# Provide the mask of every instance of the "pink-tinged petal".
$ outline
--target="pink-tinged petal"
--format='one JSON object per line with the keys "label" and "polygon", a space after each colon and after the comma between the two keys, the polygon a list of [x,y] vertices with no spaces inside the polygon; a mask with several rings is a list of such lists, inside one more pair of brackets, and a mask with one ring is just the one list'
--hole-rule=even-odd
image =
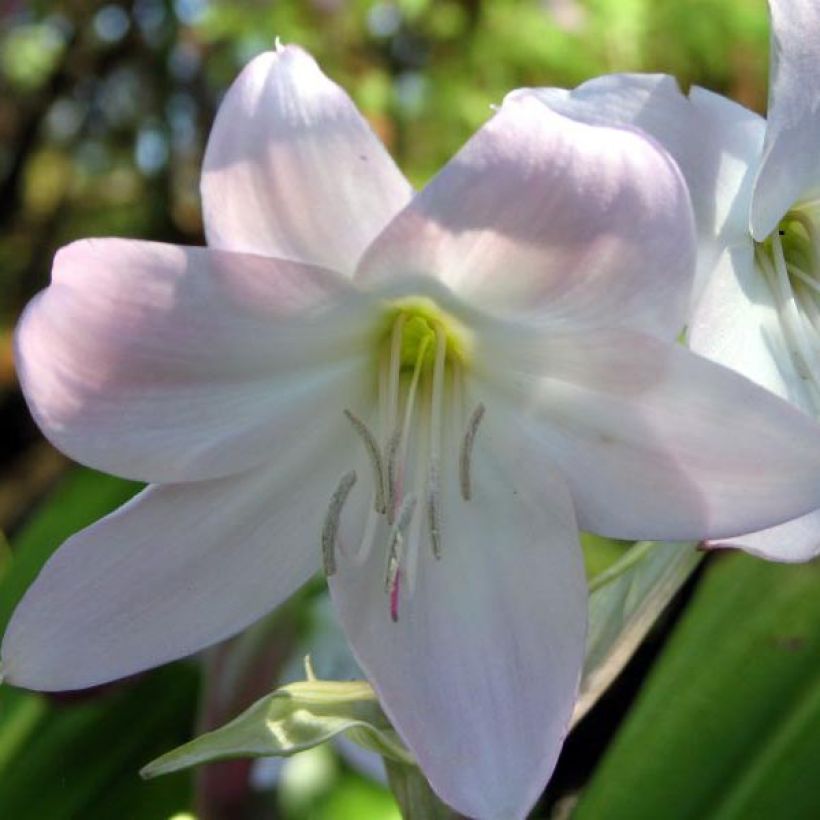
{"label": "pink-tinged petal", "polygon": [[815,0],[769,0],[772,30],[770,83],[767,130],[763,158],[755,183],[751,211],[751,230],[756,240],[761,241],[772,232],[789,209],[799,201],[820,199],[820,85],[816,80],[820,65],[820,8]]}
{"label": "pink-tinged petal", "polygon": [[540,100],[559,113],[585,122],[633,126],[651,135],[671,154],[683,173],[691,195],[699,241],[695,295],[709,278],[718,257],[726,247],[741,241],[748,236],[748,213],[753,178],[761,154],[766,124],[762,117],[723,97],[696,87],[692,89],[688,98],[682,94],[674,78],[667,75],[635,74],[615,74],[591,80],[571,91],[549,88],[533,90]]}
{"label": "pink-tinged petal", "polygon": [[508,333],[504,358],[493,364],[490,357],[501,352],[503,338],[488,340],[486,380],[518,408],[522,421],[542,442],[569,482],[581,529],[625,539],[688,540],[720,539],[782,523],[820,505],[820,426],[808,416],[738,374],[676,346],[665,345],[647,336],[615,332],[547,337],[523,343]]}
{"label": "pink-tinged petal", "polygon": [[361,282],[381,282],[404,275],[434,276],[466,300],[489,311],[522,318],[594,325],[620,323],[670,338],[680,330],[691,290],[694,258],[693,224],[688,195],[678,169],[667,155],[635,131],[584,124],[554,113],[528,93],[509,98],[495,115],[385,230],[368,250],[356,275]]}
{"label": "pink-tinged petal", "polygon": [[282,602],[319,569],[321,524],[336,477],[334,470],[343,470],[345,460],[333,442],[341,430],[322,431],[286,461],[236,476],[204,482],[150,487],[119,510],[69,539],[49,560],[16,609],[2,642],[3,675],[14,685],[45,691],[82,688],[112,680],[185,656],[238,632]]}
{"label": "pink-tinged petal", "polygon": [[778,309],[771,287],[755,262],[753,241],[749,238],[741,244],[726,251],[716,266],[713,276],[704,291],[690,322],[688,338],[689,347],[695,352],[734,370],[808,412],[812,405],[805,381],[796,370],[792,353],[784,333]]}
{"label": "pink-tinged petal", "polygon": [[769,529],[708,544],[709,548],[734,548],[741,549],[764,559],[783,562],[796,563],[808,561],[820,555],[820,508],[806,515]]}
{"label": "pink-tinged petal", "polygon": [[385,591],[385,550],[374,549],[364,566],[342,557],[337,574],[330,578],[331,593],[356,656],[397,730],[412,750],[437,795],[463,815],[479,818],[522,818],[541,793],[553,769],[569,724],[583,661],[586,614],[585,580],[572,503],[557,470],[527,438],[517,436],[507,417],[488,413],[475,437],[472,458],[472,497],[463,501],[454,459],[444,465],[441,477],[441,559],[435,560],[427,538],[420,544],[414,589],[405,574],[400,576],[397,623],[391,620],[391,598]]}
{"label": "pink-tinged petal", "polygon": [[412,189],[346,93],[323,74],[311,56],[297,47],[289,46],[257,56],[233,83],[220,107],[207,145],[202,178],[203,211],[208,243],[214,247],[298,260],[351,274],[365,247],[412,196]]}
{"label": "pink-tinged petal", "polygon": [[76,460],[115,474],[152,482],[199,480],[234,473],[274,458],[296,438],[308,436],[360,394],[369,375],[365,357],[372,331],[371,307],[343,277],[318,268],[263,257],[126,240],[88,240],[65,247],[55,258],[52,284],[29,305],[16,333],[16,360],[22,387],[37,422],[54,444]]}

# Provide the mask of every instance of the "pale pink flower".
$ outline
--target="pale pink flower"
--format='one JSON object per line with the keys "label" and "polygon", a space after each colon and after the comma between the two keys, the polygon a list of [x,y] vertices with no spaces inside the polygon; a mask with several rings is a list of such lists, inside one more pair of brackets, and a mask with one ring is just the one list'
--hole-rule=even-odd
{"label": "pale pink flower", "polygon": [[[590,81],[572,92],[541,88],[536,94],[554,110],[588,122],[636,125],[658,139],[680,165],[691,191],[698,231],[698,272],[687,340],[692,350],[739,372],[815,417],[820,419],[820,82],[820,7],[815,0],[770,0],[772,31],[769,121],[725,98],[695,86],[685,98],[672,77],[661,75],[614,75]],[[820,508],[769,529],[717,540],[713,545],[738,547],[765,558],[782,561],[806,561],[820,554]]]}
{"label": "pale pink flower", "polygon": [[577,526],[618,538],[702,539],[762,527],[801,514],[820,501],[820,431],[807,417],[745,379],[674,344],[688,304],[695,246],[689,197],[675,164],[644,136],[626,129],[592,126],[554,113],[526,94],[506,102],[428,186],[415,195],[347,97],[303,51],[290,46],[254,59],[227,93],[210,138],[201,185],[209,249],[111,239],[77,242],[57,254],[51,286],[31,303],[19,325],[16,350],[21,382],[36,419],[53,443],[79,461],[153,485],[115,513],[73,537],[49,561],[14,614],[2,647],[5,675],[15,685],[47,690],[90,686],[178,658],[236,633],[283,601],[324,563],[336,608],[349,641],[395,726],[441,798],[463,813],[478,818],[521,817],[538,797],[554,766],[571,715],[583,658],[587,596]]}

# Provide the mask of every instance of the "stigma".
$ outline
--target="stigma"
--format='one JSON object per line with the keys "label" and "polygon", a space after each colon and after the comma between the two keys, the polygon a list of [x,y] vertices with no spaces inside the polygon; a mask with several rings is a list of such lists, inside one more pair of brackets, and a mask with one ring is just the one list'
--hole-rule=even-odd
{"label": "stigma", "polygon": [[[485,409],[481,403],[463,418],[464,372],[469,367],[473,348],[469,330],[429,299],[414,296],[385,305],[385,319],[374,342],[374,362],[378,386],[376,406],[342,410],[367,459],[372,499],[354,560],[363,564],[377,548],[384,552],[386,611],[394,622],[399,618],[400,596],[412,596],[420,551],[425,548],[439,561],[447,545],[443,524],[443,498],[461,503],[471,500],[473,447]],[[324,571],[329,576],[335,573],[338,536],[343,509],[358,477],[353,469],[342,476],[330,500],[321,535]],[[454,482],[456,492],[443,492],[442,480],[446,476]]]}

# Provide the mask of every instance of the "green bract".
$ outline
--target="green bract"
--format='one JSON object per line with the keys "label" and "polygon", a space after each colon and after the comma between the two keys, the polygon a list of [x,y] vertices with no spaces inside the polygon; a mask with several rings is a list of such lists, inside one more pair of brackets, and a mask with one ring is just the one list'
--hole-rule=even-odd
{"label": "green bract", "polygon": [[373,689],[364,681],[339,682],[314,680],[285,685],[259,700],[235,719],[219,729],[204,734],[153,761],[141,770],[142,777],[150,778],[199,764],[227,758],[289,755],[314,747],[343,733],[360,745],[399,763],[412,764],[413,758],[401,742],[380,708]]}

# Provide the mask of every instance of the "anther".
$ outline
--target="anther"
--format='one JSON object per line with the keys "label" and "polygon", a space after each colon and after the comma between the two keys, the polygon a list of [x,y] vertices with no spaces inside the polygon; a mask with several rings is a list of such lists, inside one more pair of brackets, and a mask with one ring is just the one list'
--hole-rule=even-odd
{"label": "anther", "polygon": [[343,476],[332,496],[324,522],[321,539],[324,571],[326,576],[332,576],[336,571],[335,547],[342,509],[352,488],[356,482],[357,478],[355,471],[350,471]]}
{"label": "anther", "polygon": [[439,493],[439,466],[436,459],[430,463],[427,499],[427,509],[432,551],[436,559],[441,559],[441,535],[440,516]]}
{"label": "anther", "polygon": [[404,499],[396,521],[390,532],[387,570],[385,582],[385,590],[389,595],[391,621],[398,622],[399,592],[401,573],[402,547],[416,507],[417,500],[415,494],[409,494]]}
{"label": "anther", "polygon": [[373,469],[375,490],[374,508],[377,513],[385,513],[384,472],[381,455],[375,438],[363,421],[346,408],[343,412],[362,439]]}
{"label": "anther", "polygon": [[404,498],[396,520],[390,531],[388,545],[388,561],[385,582],[385,592],[391,592],[400,566],[403,543],[417,503],[417,497],[411,493]]}
{"label": "anther", "polygon": [[470,500],[471,494],[471,465],[472,451],[477,430],[485,412],[485,407],[483,403],[479,403],[474,410],[469,420],[461,448],[459,464],[460,468],[460,481],[462,498],[466,501]]}

